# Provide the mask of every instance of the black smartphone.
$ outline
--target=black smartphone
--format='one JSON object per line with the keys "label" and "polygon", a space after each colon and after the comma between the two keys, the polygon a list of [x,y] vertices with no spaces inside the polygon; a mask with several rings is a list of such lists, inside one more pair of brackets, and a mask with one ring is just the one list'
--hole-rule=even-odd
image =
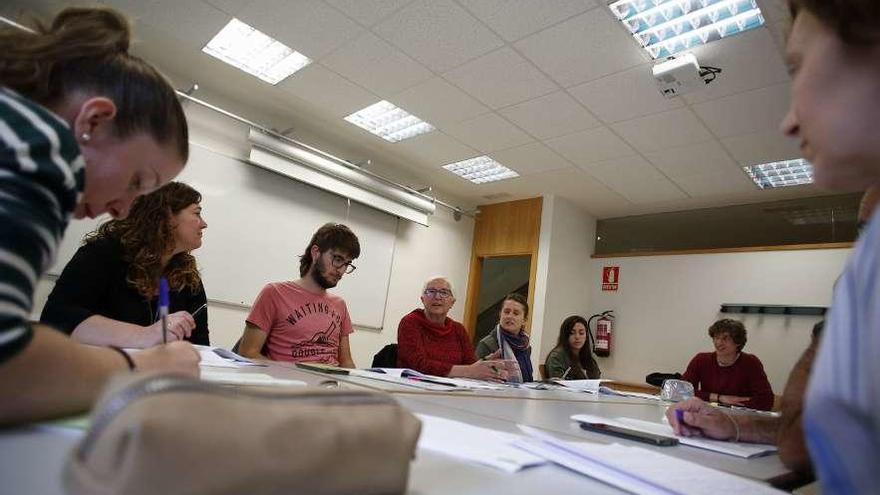
{"label": "black smartphone", "polygon": [[650,433],[622,427],[598,423],[580,423],[581,428],[588,431],[607,434],[645,443],[657,446],[676,446],[679,442],[677,438],[654,434]]}

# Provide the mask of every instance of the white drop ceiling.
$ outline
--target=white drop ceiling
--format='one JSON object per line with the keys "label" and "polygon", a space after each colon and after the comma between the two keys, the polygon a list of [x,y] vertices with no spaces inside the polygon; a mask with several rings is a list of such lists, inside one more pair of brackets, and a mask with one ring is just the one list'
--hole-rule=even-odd
{"label": "white drop ceiling", "polygon": [[[370,160],[377,171],[416,188],[431,186],[438,196],[465,207],[547,194],[568,198],[599,218],[765,201],[823,194],[812,185],[761,192],[747,180],[741,165],[799,157],[797,145],[782,137],[777,129],[786,109],[790,83],[781,55],[787,14],[781,0],[757,0],[766,16],[767,26],[693,50],[701,64],[723,68],[717,80],[702,90],[669,101],[654,88],[650,59],[599,0],[111,0],[104,2],[133,17],[137,41],[132,49],[170,75],[180,90],[198,81],[200,97],[268,126],[293,130],[294,137],[355,162]],[[199,51],[233,16],[310,57],[315,62],[273,87]],[[341,118],[384,98],[437,127],[436,131],[397,143],[387,143]],[[442,169],[442,165],[486,153],[520,174],[519,178],[476,186]],[[9,17],[28,12],[45,15],[73,2],[54,0],[5,1],[0,11]]]}

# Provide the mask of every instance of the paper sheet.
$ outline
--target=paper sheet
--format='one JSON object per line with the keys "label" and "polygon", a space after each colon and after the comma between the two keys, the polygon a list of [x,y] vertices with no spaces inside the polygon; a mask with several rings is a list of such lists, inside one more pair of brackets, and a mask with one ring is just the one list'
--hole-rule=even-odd
{"label": "paper sheet", "polygon": [[217,371],[202,369],[200,374],[201,379],[206,381],[225,384],[238,385],[275,386],[307,386],[306,382],[298,380],[282,379],[273,377],[267,374],[259,373],[241,373],[221,371]]}
{"label": "paper sheet", "polygon": [[774,453],[778,450],[776,446],[771,444],[740,443],[709,439],[701,437],[687,437],[675,435],[671,426],[665,423],[659,423],[624,417],[606,418],[599,416],[583,414],[571,416],[572,420],[579,422],[602,423],[634,429],[641,431],[665,436],[676,437],[680,444],[744,458],[751,458]]}
{"label": "paper sheet", "polygon": [[201,360],[199,364],[202,367],[212,367],[235,368],[254,366],[265,366],[264,364],[255,362],[225,349],[209,346],[195,345],[196,350],[200,353]]}
{"label": "paper sheet", "polygon": [[584,392],[596,394],[599,390],[601,383],[609,381],[602,379],[588,379],[584,380],[559,380],[555,382],[568,388]]}
{"label": "paper sheet", "polygon": [[559,440],[532,428],[520,426],[531,438],[519,440],[514,444],[526,451],[585,475],[637,494],[727,495],[766,494],[778,494],[783,493],[763,483],[716,470],[639,447],[629,447],[616,444],[605,445],[590,443],[576,443]]}
{"label": "paper sheet", "polygon": [[513,446],[514,442],[522,437],[520,435],[502,432],[474,426],[461,422],[423,414],[416,414],[422,422],[422,429],[418,444],[418,448],[441,453],[469,462],[486,465],[510,473],[516,472],[527,467],[545,464],[545,460]]}

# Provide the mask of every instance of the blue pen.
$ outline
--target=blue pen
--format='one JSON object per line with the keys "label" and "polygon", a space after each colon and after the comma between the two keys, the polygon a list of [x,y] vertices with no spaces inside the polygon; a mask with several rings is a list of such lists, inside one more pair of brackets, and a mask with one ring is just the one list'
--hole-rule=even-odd
{"label": "blue pen", "polygon": [[675,415],[677,420],[679,424],[684,424],[684,411],[681,409],[675,409]]}
{"label": "blue pen", "polygon": [[162,328],[163,344],[167,342],[167,319],[169,308],[169,289],[167,280],[164,277],[160,279],[159,296],[159,313],[162,324]]}

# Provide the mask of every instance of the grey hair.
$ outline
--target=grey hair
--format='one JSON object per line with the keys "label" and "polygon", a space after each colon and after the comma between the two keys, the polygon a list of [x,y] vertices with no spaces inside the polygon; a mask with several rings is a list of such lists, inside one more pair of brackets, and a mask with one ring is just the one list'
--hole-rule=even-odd
{"label": "grey hair", "polygon": [[422,290],[422,294],[427,289],[428,285],[432,282],[440,280],[444,281],[448,286],[450,292],[454,295],[455,293],[454,288],[452,282],[445,276],[440,275],[436,276],[433,276],[427,279],[424,284]]}

